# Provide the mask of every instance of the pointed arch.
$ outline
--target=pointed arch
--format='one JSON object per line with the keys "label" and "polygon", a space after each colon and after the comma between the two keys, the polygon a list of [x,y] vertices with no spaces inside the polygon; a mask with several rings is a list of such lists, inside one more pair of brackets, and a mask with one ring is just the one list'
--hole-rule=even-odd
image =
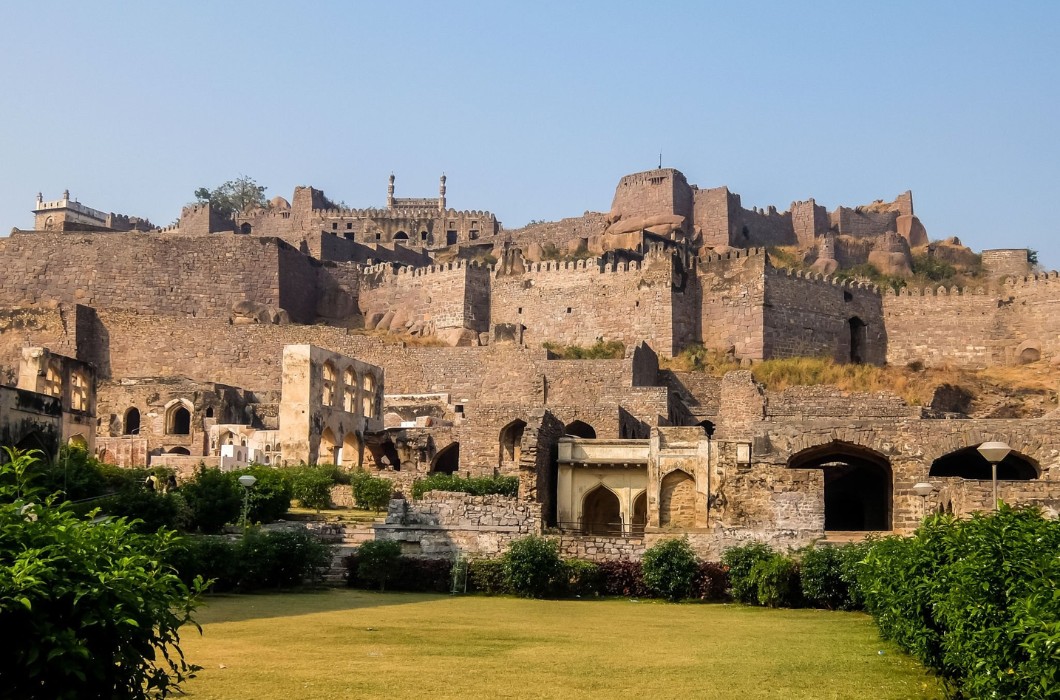
{"label": "pointed arch", "polygon": [[622,524],[620,500],[617,495],[603,484],[599,484],[584,495],[582,502],[582,529],[585,534],[602,535],[622,533]]}
{"label": "pointed arch", "polygon": [[527,423],[523,420],[517,419],[510,422],[500,431],[499,440],[499,451],[498,466],[518,464],[521,457],[521,442]]}
{"label": "pointed arch", "polygon": [[633,503],[633,512],[631,520],[631,528],[632,534],[638,536],[643,535],[645,527],[647,523],[647,491],[645,490],[635,497]]}
{"label": "pointed arch", "polygon": [[689,528],[695,526],[695,505],[696,501],[695,480],[691,475],[682,470],[676,470],[667,474],[661,481],[659,506],[661,526]]}
{"label": "pointed arch", "polygon": [[431,463],[430,472],[440,472],[450,474],[456,473],[459,469],[459,459],[460,447],[459,442],[453,442],[442,449],[438,451]]}
{"label": "pointed arch", "polygon": [[343,466],[350,468],[361,468],[363,461],[363,444],[356,432],[352,430],[345,435],[343,442],[342,451]]}
{"label": "pointed arch", "polygon": [[183,399],[177,399],[169,404],[166,409],[165,420],[166,434],[173,435],[187,435],[191,434],[191,413],[192,407],[191,403]]}
{"label": "pointed arch", "polygon": [[69,446],[88,451],[88,443],[84,435],[79,433],[74,435],[69,438],[68,443]]}
{"label": "pointed arch", "polygon": [[586,422],[579,420],[575,420],[565,426],[564,431],[565,435],[587,439],[595,439],[597,435],[595,428]]}
{"label": "pointed arch", "polygon": [[338,452],[340,449],[340,443],[338,443],[335,435],[331,428],[327,426],[321,434],[317,456],[317,464],[336,464],[338,459]]}

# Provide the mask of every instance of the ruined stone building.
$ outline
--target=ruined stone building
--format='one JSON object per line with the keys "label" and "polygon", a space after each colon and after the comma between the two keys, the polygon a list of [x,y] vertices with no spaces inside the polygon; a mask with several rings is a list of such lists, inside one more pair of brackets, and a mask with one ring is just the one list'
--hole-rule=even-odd
{"label": "ruined stone building", "polygon": [[[311,186],[230,219],[201,203],[184,209],[177,225],[157,230],[141,219],[103,214],[69,199],[37,203],[35,228],[0,239],[0,380],[23,388],[27,357],[37,361],[35,393],[48,394],[46,358],[65,356],[76,362],[91,400],[77,404],[74,376],[61,425],[64,442],[91,419],[83,444],[105,460],[125,465],[165,464],[184,470],[203,462],[226,469],[253,461],[272,465],[329,462],[386,476],[407,493],[412,481],[430,472],[518,475],[518,504],[424,501],[378,531],[424,550],[490,549],[516,533],[552,528],[567,534],[565,548],[586,556],[635,556],[655,537],[682,531],[706,554],[753,537],[798,547],[835,531],[907,531],[930,509],[964,513],[990,506],[989,466],[974,451],[982,441],[1005,440],[1014,451],[1000,466],[1002,498],[1060,510],[1060,425],[1055,408],[1022,418],[972,417],[952,405],[911,406],[892,394],[855,394],[824,386],[767,391],[744,370],[718,378],[666,369],[664,360],[699,344],[748,363],[771,358],[820,355],[840,362],[967,367],[1060,362],[1060,278],[1033,270],[1026,249],[983,251],[981,284],[972,288],[891,289],[827,274],[865,261],[898,274],[916,250],[950,262],[979,257],[956,241],[930,242],[907,191],[893,201],[827,210],[811,199],[779,209],[747,209],[727,187],[699,189],[674,169],[658,169],[621,178],[609,211],[508,230],[489,211],[448,209],[443,176],[438,199],[396,199],[391,177],[385,208],[341,208]],[[543,344],[590,345],[599,340],[622,342],[626,356],[607,360],[562,360]],[[776,246],[800,250],[809,268],[795,272],[776,263]],[[929,497],[916,497],[911,486],[926,481],[936,487]],[[4,426],[17,414],[5,398]]]}

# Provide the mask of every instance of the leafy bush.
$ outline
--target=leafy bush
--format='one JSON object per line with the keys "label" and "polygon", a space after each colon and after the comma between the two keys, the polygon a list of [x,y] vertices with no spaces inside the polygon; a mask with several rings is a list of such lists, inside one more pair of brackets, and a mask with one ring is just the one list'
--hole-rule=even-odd
{"label": "leafy bush", "polygon": [[416,480],[412,487],[412,494],[414,499],[421,499],[426,492],[434,490],[466,493],[477,496],[486,495],[500,495],[514,498],[518,496],[519,480],[516,476],[489,476],[464,478],[457,475],[451,475],[443,473],[434,473],[423,479]]}
{"label": "leafy bush", "polygon": [[395,577],[398,572],[401,549],[397,542],[388,540],[375,540],[361,544],[357,549],[357,575],[360,580],[378,584],[380,590],[385,590],[387,581]]}
{"label": "leafy bush", "polygon": [[[386,583],[387,590],[396,591],[445,593],[451,590],[451,582],[452,561],[447,558],[430,558],[399,556]],[[372,578],[365,579],[360,576],[361,559],[356,551],[345,558],[344,563],[347,573],[347,585],[356,588],[371,588],[379,584]]]}
{"label": "leafy bush", "polygon": [[188,588],[162,560],[176,545],[176,535],[169,531],[140,534],[124,518],[93,522],[32,487],[27,480],[40,453],[8,451],[10,461],[0,466],[0,628],[12,643],[0,658],[4,697],[33,698],[76,698],[85,696],[130,699],[170,696],[197,669],[186,662],[179,647],[181,625],[191,622],[201,589],[198,581]]}
{"label": "leafy bush", "polygon": [[758,588],[757,579],[752,576],[752,570],[756,564],[773,556],[774,552],[770,547],[760,542],[754,542],[746,545],[730,548],[723,553],[722,562],[728,569],[731,596],[737,601],[748,604],[756,604],[758,600]]}
{"label": "leafy bush", "polygon": [[869,610],[884,637],[891,639],[942,677],[952,695],[964,697],[1054,697],[1060,693],[1060,578],[1060,522],[1043,518],[1037,510],[1003,507],[994,515],[977,514],[967,521],[939,515],[927,519],[911,538],[886,538],[873,544],[858,574]]}
{"label": "leafy bush", "polygon": [[217,536],[191,536],[184,538],[169,560],[183,580],[191,580],[198,575],[209,581],[212,590],[217,592],[234,591],[246,592],[267,588],[295,588],[309,582],[318,582],[331,562],[331,548],[305,529],[266,532],[250,528],[240,540],[230,540]]}
{"label": "leafy bush", "polygon": [[729,584],[728,571],[726,567],[716,562],[700,562],[698,566],[692,585],[691,597],[701,600],[717,601],[726,600]]}
{"label": "leafy bush", "polygon": [[280,469],[262,465],[253,465],[232,473],[238,485],[238,477],[245,474],[253,475],[257,480],[248,493],[248,501],[249,509],[248,520],[253,523],[270,523],[280,519],[288,512],[293,495],[290,483]]}
{"label": "leafy bush", "polygon": [[769,558],[756,562],[750,571],[750,577],[756,584],[756,599],[758,604],[770,607],[795,607],[799,602],[799,595],[798,566],[793,559],[779,554],[775,554]]}
{"label": "leafy bush", "polygon": [[32,484],[46,494],[61,493],[63,500],[75,501],[95,497],[103,494],[109,489],[103,476],[100,463],[83,448],[71,446],[62,446],[58,459],[54,462],[37,461],[31,469],[35,476]]}
{"label": "leafy bush", "polygon": [[557,542],[537,536],[530,536],[512,542],[504,558],[504,565],[506,584],[509,589],[516,594],[524,597],[541,598],[553,593],[555,586],[565,572],[562,561],[559,556]]}
{"label": "leafy bush", "polygon": [[133,528],[141,532],[152,532],[161,528],[185,530],[192,526],[194,516],[182,493],[177,492],[163,493],[150,490],[142,486],[135,488],[129,488],[90,503],[88,507],[98,508],[102,513],[116,517],[123,517],[129,519]]}
{"label": "leafy bush", "polygon": [[805,600],[812,606],[830,609],[854,610],[859,609],[861,596],[856,583],[854,565],[863,556],[865,546],[851,544],[840,547],[823,547],[806,549],[802,554],[799,569],[802,594]]}
{"label": "leafy bush", "polygon": [[601,593],[605,595],[634,597],[648,597],[650,592],[644,582],[642,565],[640,561],[618,560],[620,561],[606,561],[598,563],[598,569],[601,582]]}
{"label": "leafy bush", "polygon": [[181,491],[192,514],[193,526],[202,532],[208,534],[220,532],[226,523],[235,522],[239,519],[242,507],[243,491],[232,474],[200,466],[192,480],[183,485]]}
{"label": "leafy bush", "polygon": [[592,562],[574,558],[570,558],[563,561],[564,574],[557,594],[581,597],[595,596],[599,593],[601,585],[599,566]]}
{"label": "leafy bush", "polygon": [[387,479],[370,476],[355,479],[352,483],[353,496],[359,508],[373,510],[378,512],[386,508],[393,492],[393,484]]}
{"label": "leafy bush", "polygon": [[505,572],[505,562],[503,558],[495,558],[493,559],[473,559],[469,561],[468,578],[468,586],[469,590],[485,593],[491,595],[509,593]]}
{"label": "leafy bush", "polygon": [[319,510],[329,507],[331,503],[330,496],[332,486],[336,483],[334,469],[326,465],[321,466],[306,466],[292,467],[285,470],[285,475],[288,479],[292,490],[292,497],[298,502],[301,507]]}
{"label": "leafy bush", "polygon": [[698,570],[698,563],[691,547],[686,539],[667,539],[647,549],[642,558],[643,579],[648,589],[660,596],[674,602],[691,596],[693,580]]}

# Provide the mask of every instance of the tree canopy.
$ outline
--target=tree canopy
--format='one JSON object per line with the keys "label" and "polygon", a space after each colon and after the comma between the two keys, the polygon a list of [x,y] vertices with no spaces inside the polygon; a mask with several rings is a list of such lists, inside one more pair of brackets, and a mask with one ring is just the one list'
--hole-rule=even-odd
{"label": "tree canopy", "polygon": [[237,178],[223,183],[212,190],[206,187],[201,187],[194,191],[194,195],[198,203],[209,203],[230,216],[235,216],[253,207],[267,207],[268,203],[264,194],[267,188],[259,184],[249,176],[242,175]]}
{"label": "tree canopy", "polygon": [[204,584],[198,578],[189,589],[165,561],[178,542],[176,532],[164,530],[143,535],[133,528],[134,520],[94,518],[96,511],[83,516],[34,487],[30,481],[39,452],[22,453],[4,448],[9,461],[0,465],[0,628],[13,645],[0,659],[0,695],[31,700],[78,698],[136,699],[168,696],[197,669],[185,661],[179,646],[179,629],[189,622]]}

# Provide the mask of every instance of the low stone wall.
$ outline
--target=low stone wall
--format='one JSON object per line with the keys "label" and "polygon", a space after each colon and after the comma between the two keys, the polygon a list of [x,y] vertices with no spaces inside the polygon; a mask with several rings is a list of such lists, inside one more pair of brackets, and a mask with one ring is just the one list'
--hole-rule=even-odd
{"label": "low stone wall", "polygon": [[710,531],[681,533],[647,533],[645,545],[650,547],[664,540],[676,538],[686,538],[698,557],[704,561],[720,561],[725,550],[732,547],[745,545],[757,541],[763,542],[779,552],[786,552],[807,546],[824,538],[825,534],[822,530],[773,530],[766,532],[749,528],[728,528],[718,527]]}
{"label": "low stone wall", "polygon": [[376,539],[397,541],[402,545],[403,553],[409,556],[453,556],[459,553],[475,556],[497,556],[504,552],[512,540],[541,532],[541,512],[540,505],[502,496],[473,496],[462,493],[431,491],[418,501],[395,499],[390,502],[385,523],[374,525]]}
{"label": "low stone wall", "polygon": [[585,535],[560,535],[551,537],[558,542],[561,556],[565,558],[576,558],[596,562],[618,560],[639,560],[643,555],[645,548],[645,541],[643,537],[614,537]]}

